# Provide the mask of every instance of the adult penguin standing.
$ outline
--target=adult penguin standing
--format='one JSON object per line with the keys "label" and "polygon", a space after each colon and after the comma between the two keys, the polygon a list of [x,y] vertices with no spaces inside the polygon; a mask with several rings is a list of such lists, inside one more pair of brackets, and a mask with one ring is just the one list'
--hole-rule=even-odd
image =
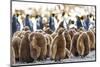
{"label": "adult penguin standing", "polygon": [[33,31],[33,26],[32,22],[29,18],[29,14],[27,14],[25,19],[24,22],[24,26],[28,26],[31,31]]}
{"label": "adult penguin standing", "polygon": [[18,18],[19,14],[14,14],[12,18],[12,35],[17,31],[21,30],[20,29],[20,24],[18,20]]}
{"label": "adult penguin standing", "polygon": [[56,29],[57,21],[55,17],[55,14],[53,12],[49,18],[49,21],[48,21],[50,29],[53,31],[57,30]]}

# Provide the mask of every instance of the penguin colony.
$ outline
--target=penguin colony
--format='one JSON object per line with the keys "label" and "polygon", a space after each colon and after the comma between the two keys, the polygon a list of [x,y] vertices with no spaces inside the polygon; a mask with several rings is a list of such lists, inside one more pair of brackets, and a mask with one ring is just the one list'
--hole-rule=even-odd
{"label": "penguin colony", "polygon": [[45,30],[41,31],[31,32],[28,27],[24,27],[22,31],[19,31],[15,32],[11,40],[11,63],[14,64],[18,62],[25,63],[31,63],[37,61],[42,61],[47,59],[48,57],[50,60],[54,60],[56,63],[56,61],[60,61],[64,59],[68,59],[72,57],[70,56],[75,56],[75,57],[79,56],[83,58],[89,54],[91,50],[92,51],[95,50],[95,31],[91,30],[87,31],[79,30],[78,31],[74,29],[66,30],[64,28],[60,27],[57,31],[53,32],[52,31],[50,32],[49,30],[49,32]]}

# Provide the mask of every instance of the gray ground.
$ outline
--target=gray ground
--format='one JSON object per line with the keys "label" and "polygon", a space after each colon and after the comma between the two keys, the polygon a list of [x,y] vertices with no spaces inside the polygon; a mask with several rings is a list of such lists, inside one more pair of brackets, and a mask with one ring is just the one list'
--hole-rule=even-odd
{"label": "gray ground", "polygon": [[52,61],[48,59],[44,61],[38,61],[31,63],[17,63],[13,65],[27,65],[34,64],[32,65],[41,64],[45,64],[58,63],[62,63],[69,62],[73,62],[86,61],[95,61],[96,60],[95,55],[95,51],[91,51],[87,56],[83,58],[79,57],[74,57],[72,56],[71,58],[62,60],[59,62]]}

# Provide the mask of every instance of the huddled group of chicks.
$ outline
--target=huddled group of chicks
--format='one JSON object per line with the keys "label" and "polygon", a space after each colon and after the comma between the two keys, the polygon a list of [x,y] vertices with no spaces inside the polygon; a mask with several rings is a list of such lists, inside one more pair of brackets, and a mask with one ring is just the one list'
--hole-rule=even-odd
{"label": "huddled group of chicks", "polygon": [[31,32],[27,26],[25,27],[24,27],[22,31],[16,31],[12,37],[11,40],[11,63],[14,64],[17,62],[21,62],[24,63],[24,62],[28,63],[32,63],[34,61],[38,60],[38,61],[42,60],[46,60],[48,57],[50,60],[59,61],[65,59],[67,59],[71,57],[71,56],[75,56],[75,57],[79,56],[83,58],[88,55],[90,51],[95,50],[95,29],[90,30],[86,31],[85,31],[81,29],[77,29],[79,30],[72,28],[74,29],[71,29],[67,30],[61,27],[60,27],[55,31],[53,32],[49,29],[36,31]]}

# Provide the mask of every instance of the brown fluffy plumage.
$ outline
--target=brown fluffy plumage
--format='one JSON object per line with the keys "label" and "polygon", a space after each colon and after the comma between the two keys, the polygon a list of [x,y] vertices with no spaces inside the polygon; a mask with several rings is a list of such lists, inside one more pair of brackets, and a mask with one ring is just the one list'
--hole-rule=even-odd
{"label": "brown fluffy plumage", "polygon": [[71,40],[73,38],[74,34],[76,31],[73,29],[72,29],[68,31],[71,37]]}
{"label": "brown fluffy plumage", "polygon": [[79,56],[77,49],[77,41],[80,34],[78,32],[76,33],[75,33],[72,39],[72,43],[70,44],[72,44],[72,48],[71,51],[74,56]]}
{"label": "brown fluffy plumage", "polygon": [[89,54],[90,48],[89,41],[90,43],[89,38],[86,32],[84,32],[80,34],[77,41],[77,48],[78,54],[82,57],[84,57]]}
{"label": "brown fluffy plumage", "polygon": [[66,42],[66,48],[70,51],[72,46],[71,45],[71,37],[69,33],[67,32],[69,31],[64,31],[64,34]]}
{"label": "brown fluffy plumage", "polygon": [[28,63],[33,61],[30,54],[30,43],[28,37],[30,32],[28,31],[26,31],[23,38],[22,38],[19,51],[19,61],[22,62],[27,62]]}
{"label": "brown fluffy plumage", "polygon": [[31,50],[31,57],[36,60],[36,59],[40,59],[41,60],[45,59],[47,51],[46,39],[45,39],[44,35],[38,32],[32,32],[29,37],[31,48],[30,46]]}
{"label": "brown fluffy plumage", "polygon": [[64,29],[60,28],[58,32],[58,33],[53,40],[52,45],[52,57],[51,58],[55,60],[60,60],[65,58],[66,54],[66,43],[65,38],[63,33]]}
{"label": "brown fluffy plumage", "polygon": [[90,50],[94,50],[95,48],[95,36],[93,32],[91,31],[87,31],[87,35],[89,36],[90,44]]}
{"label": "brown fluffy plumage", "polygon": [[19,61],[19,48],[21,41],[21,39],[19,37],[15,36],[14,36],[12,40],[12,47],[14,48],[15,54],[15,58],[16,62]]}
{"label": "brown fluffy plumage", "polygon": [[15,52],[13,47],[11,45],[11,64],[15,64],[16,63],[15,58]]}

